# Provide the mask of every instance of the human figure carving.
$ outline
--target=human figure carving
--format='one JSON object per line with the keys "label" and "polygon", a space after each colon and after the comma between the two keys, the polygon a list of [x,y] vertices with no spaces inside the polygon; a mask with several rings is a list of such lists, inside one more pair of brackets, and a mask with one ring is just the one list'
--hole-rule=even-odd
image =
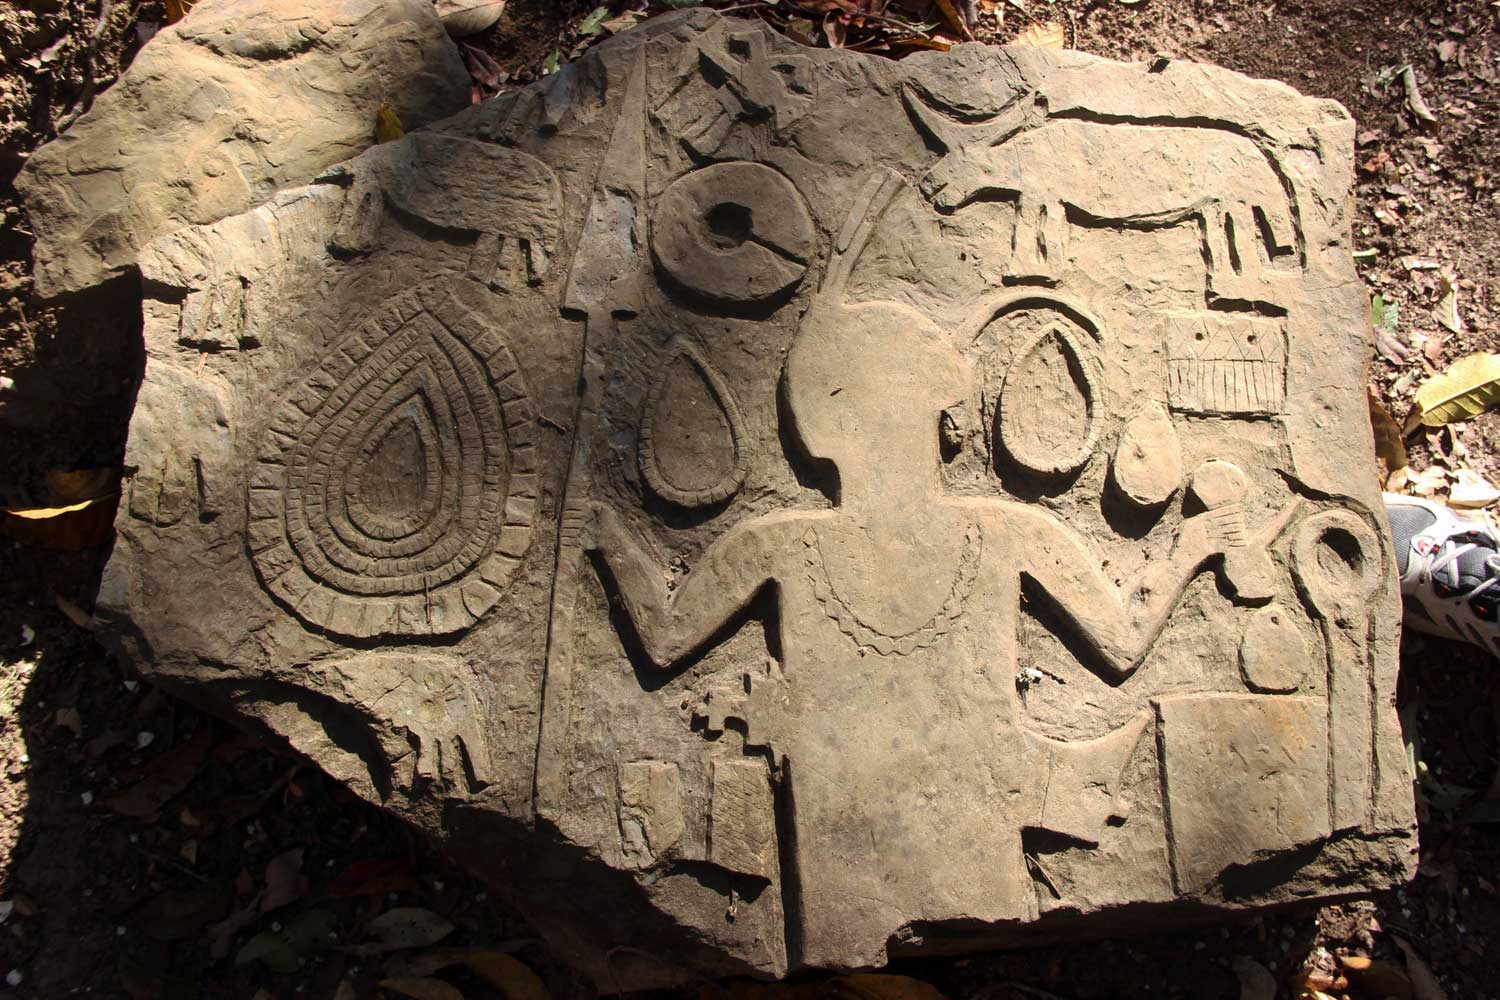
{"label": "human figure carving", "polygon": [[[651,661],[666,669],[700,652],[766,588],[771,588],[789,698],[782,716],[768,721],[767,737],[790,785],[806,962],[835,965],[881,962],[887,936],[936,903],[957,918],[1026,920],[1037,908],[1020,846],[1023,827],[1043,827],[1090,844],[1111,811],[1108,796],[1143,728],[1139,721],[1089,744],[1062,744],[1026,734],[1016,705],[1017,632],[1023,580],[1047,594],[1094,655],[1093,669],[1113,683],[1137,670],[1191,579],[1224,548],[1202,515],[1184,520],[1170,555],[1149,567],[1139,584],[1121,592],[1102,571],[1100,558],[1078,533],[1048,511],[1001,499],[949,496],[940,482],[940,413],[970,391],[970,373],[961,354],[935,325],[908,306],[886,301],[845,304],[843,284],[878,215],[857,216],[839,237],[828,275],[786,359],[784,383],[796,436],[809,454],[838,468],[837,502],[828,510],[774,512],[741,522],[711,546],[671,592],[660,566],[610,508],[599,508],[592,542]],[[1067,756],[1075,796],[1048,802],[1046,771]],[[888,199],[900,182],[888,177],[872,200]]]}

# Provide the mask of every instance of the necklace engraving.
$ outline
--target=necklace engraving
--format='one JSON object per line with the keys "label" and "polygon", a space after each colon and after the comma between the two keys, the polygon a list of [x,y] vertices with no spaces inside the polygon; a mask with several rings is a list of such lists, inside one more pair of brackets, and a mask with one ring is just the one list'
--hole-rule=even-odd
{"label": "necklace engraving", "polygon": [[816,529],[811,528],[801,536],[805,547],[804,556],[815,595],[824,612],[854,643],[862,655],[870,651],[882,656],[903,656],[932,645],[951,629],[952,625],[962,613],[977,576],[982,554],[982,536],[978,525],[970,522],[965,533],[965,545],[954,581],[947,598],[939,610],[921,626],[901,634],[892,634],[863,620],[834,586],[825,561]]}

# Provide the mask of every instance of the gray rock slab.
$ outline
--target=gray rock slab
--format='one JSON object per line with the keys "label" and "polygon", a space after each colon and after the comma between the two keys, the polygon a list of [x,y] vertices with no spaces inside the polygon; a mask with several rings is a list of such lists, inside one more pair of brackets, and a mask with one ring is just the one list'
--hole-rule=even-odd
{"label": "gray rock slab", "polygon": [[469,101],[469,75],[428,0],[207,0],[196,5],[185,19],[156,33],[114,85],[65,133],[36,151],[16,180],[36,236],[34,276],[38,293],[47,297],[92,286],[129,268],[149,241],[188,225],[211,223],[269,200],[281,188],[309,183],[325,168],[357,154],[373,143],[376,108],[387,101],[410,130],[461,110]]}
{"label": "gray rock slab", "polygon": [[1410,878],[1416,858],[1412,790],[1394,708],[1399,600],[1376,484],[1362,373],[1373,348],[1348,225],[1353,123],[1340,106],[1201,64],[1118,64],[1074,52],[967,46],[892,62],[797,47],[751,23],[698,11],[661,18],[598,47],[562,72],[355,158],[249,212],[160,238],[145,249],[147,367],[129,442],[130,478],[100,604],[150,676],[280,741],[426,832],[516,900],[561,954],[611,989],[879,965],[896,956],[948,953],[1179,923],[1288,901],[1378,889]]}

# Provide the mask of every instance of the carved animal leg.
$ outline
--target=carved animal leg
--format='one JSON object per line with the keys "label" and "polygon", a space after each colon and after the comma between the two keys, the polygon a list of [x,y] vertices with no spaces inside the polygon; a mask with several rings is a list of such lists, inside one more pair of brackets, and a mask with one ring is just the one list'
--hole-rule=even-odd
{"label": "carved animal leg", "polygon": [[330,249],[349,254],[366,253],[375,247],[384,215],[384,196],[378,183],[365,172],[357,173],[345,196],[345,200],[333,233],[327,241]]}
{"label": "carved animal leg", "polygon": [[1047,266],[1043,248],[1043,228],[1045,220],[1044,214],[1048,207],[1028,198],[1023,194],[1018,203],[1015,227],[1012,243],[1013,259],[1009,272],[1012,276],[1037,274],[1045,272]]}
{"label": "carved animal leg", "polygon": [[1247,202],[1238,202],[1225,215],[1226,242],[1231,254],[1231,263],[1234,269],[1246,283],[1259,282],[1264,265],[1270,254],[1269,248],[1265,248],[1255,217],[1253,207]]}
{"label": "carved animal leg", "polygon": [[[1202,217],[1204,246],[1208,259],[1208,290],[1212,298],[1245,298],[1243,282],[1238,272],[1241,262],[1236,258],[1231,233],[1234,223],[1229,212],[1221,202],[1214,201],[1204,206]],[[1243,235],[1236,236],[1243,243]]]}
{"label": "carved animal leg", "polygon": [[472,250],[466,271],[468,277],[484,283],[494,291],[511,291],[513,286],[512,261],[507,259],[507,240],[505,236],[492,233],[481,233]]}
{"label": "carved animal leg", "polygon": [[1039,249],[1044,262],[1042,269],[1048,274],[1053,275],[1059,274],[1064,267],[1068,234],[1068,225],[1065,209],[1061,202],[1053,202],[1043,206]]}

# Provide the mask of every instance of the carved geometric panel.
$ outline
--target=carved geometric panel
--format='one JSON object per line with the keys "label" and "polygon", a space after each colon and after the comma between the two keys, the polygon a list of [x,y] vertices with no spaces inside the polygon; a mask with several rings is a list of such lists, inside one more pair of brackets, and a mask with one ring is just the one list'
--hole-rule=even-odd
{"label": "carved geometric panel", "polygon": [[440,635],[467,629],[495,603],[529,546],[536,495],[532,408],[514,358],[504,342],[441,289],[403,294],[342,341],[279,407],[266,430],[248,493],[250,551],[259,575],[269,592],[309,625],[350,637]]}
{"label": "carved geometric panel", "polygon": [[1286,337],[1275,321],[1230,314],[1200,313],[1163,316],[1171,407],[1175,411],[1194,414],[1233,416],[1275,415],[1284,409],[1286,370]]}

